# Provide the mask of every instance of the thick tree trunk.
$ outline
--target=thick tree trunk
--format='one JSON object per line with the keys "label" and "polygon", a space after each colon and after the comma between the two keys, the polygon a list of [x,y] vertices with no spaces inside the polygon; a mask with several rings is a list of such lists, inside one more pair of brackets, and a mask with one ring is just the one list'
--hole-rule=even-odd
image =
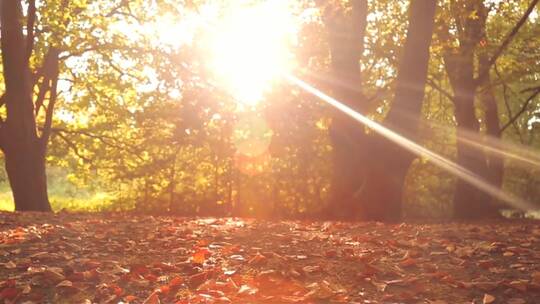
{"label": "thick tree trunk", "polygon": [[51,211],[47,193],[47,186],[44,153],[40,147],[26,147],[22,145],[19,147],[11,147],[5,154],[5,161],[7,174],[12,191],[15,204],[15,211]]}
{"label": "thick tree trunk", "polygon": [[[396,82],[395,96],[390,110],[383,123],[391,129],[413,140],[417,139],[418,127],[420,121],[430,56],[429,50],[431,45],[436,7],[436,1],[413,0],[410,5],[409,12],[409,25],[406,39],[398,71],[398,76]],[[382,176],[380,188],[382,188],[380,201],[385,202],[386,208],[376,217],[392,221],[400,219],[402,215],[402,201],[405,179],[411,164],[416,157],[411,153],[389,140],[380,138],[379,143],[372,146],[379,149],[373,150],[372,154],[382,153],[381,157],[383,161],[379,161],[379,171]]]}
{"label": "thick tree trunk", "polygon": [[[402,214],[402,192],[405,178],[414,156],[396,144],[378,135],[367,135],[362,126],[341,114],[334,119],[330,134],[333,143],[334,177],[332,185],[334,206],[342,207],[334,211],[334,215],[351,219],[357,219],[387,221],[398,221]],[[395,98],[390,111],[385,121],[386,125],[408,135],[416,135],[422,106],[429,59],[429,49],[431,42],[436,5],[436,1],[411,1],[408,32],[398,73]],[[359,60],[350,55],[348,66],[343,63],[344,57],[333,58],[333,67],[338,83],[336,96],[353,108],[362,112],[363,95],[352,85],[360,80],[359,70],[355,74],[351,69]],[[338,55],[350,54],[335,47],[331,50]],[[366,18],[367,4],[364,3],[362,14],[355,14]],[[363,40],[363,29],[360,36]]]}
{"label": "thick tree trunk", "polygon": [[[45,170],[45,151],[48,134],[43,138],[38,137],[32,95],[32,84],[26,49],[28,41],[25,41],[21,26],[22,15],[20,1],[0,1],[1,21],[1,43],[4,79],[6,88],[5,97],[7,112],[7,119],[1,124],[2,148],[5,155],[5,163],[9,181],[12,189],[16,211],[50,211],[51,209],[47,195],[47,186]],[[55,100],[48,104],[51,111]]]}

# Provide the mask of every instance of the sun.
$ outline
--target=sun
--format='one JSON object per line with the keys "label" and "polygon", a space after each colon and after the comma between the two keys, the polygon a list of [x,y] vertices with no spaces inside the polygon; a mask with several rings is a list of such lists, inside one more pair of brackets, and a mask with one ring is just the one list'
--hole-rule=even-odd
{"label": "sun", "polygon": [[294,43],[298,26],[298,22],[291,13],[291,9],[287,1],[266,1],[255,5],[235,5],[228,7],[215,26],[210,39],[211,68],[220,80],[227,88],[240,105],[249,106],[255,106],[263,99],[265,92],[271,89],[273,84],[294,67],[294,59],[291,53],[291,47]]}

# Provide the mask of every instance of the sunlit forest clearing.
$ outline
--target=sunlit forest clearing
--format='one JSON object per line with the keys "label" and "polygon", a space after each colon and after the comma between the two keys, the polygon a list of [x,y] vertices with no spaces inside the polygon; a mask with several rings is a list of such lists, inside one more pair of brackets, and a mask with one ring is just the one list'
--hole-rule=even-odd
{"label": "sunlit forest clearing", "polygon": [[540,291],[540,0],[327,0],[196,0],[110,0],[0,0],[0,153],[4,166],[0,173],[0,303],[310,303],[538,303]]}

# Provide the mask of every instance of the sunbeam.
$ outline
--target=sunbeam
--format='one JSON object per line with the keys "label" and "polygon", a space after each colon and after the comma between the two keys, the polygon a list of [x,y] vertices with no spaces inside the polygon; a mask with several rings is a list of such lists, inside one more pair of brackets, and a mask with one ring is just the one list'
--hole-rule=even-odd
{"label": "sunbeam", "polygon": [[537,167],[535,168],[540,168],[540,158],[537,151],[535,151],[527,147],[515,145],[515,144],[505,142],[497,138],[491,137],[484,139],[475,134],[467,134],[467,137],[459,136],[458,140],[468,145],[476,148],[485,150],[489,154],[497,155],[507,159],[512,159],[523,165]]}
{"label": "sunbeam", "polygon": [[317,97],[342,112],[376,132],[404,148],[419,156],[427,158],[432,163],[499,200],[504,202],[515,208],[522,210],[531,210],[536,207],[531,203],[507,193],[488,183],[480,177],[472,172],[418,144],[387,128],[359,113],[337,100],[331,97],[298,78],[292,75],[286,75],[287,80],[309,93]]}
{"label": "sunbeam", "polygon": [[[515,161],[517,165],[527,168],[533,167],[540,168],[540,152],[524,145],[508,142],[496,137],[484,135],[461,128],[457,126],[460,134],[456,134],[457,140],[473,148],[484,151],[490,155],[496,155],[504,159]],[[448,131],[450,127],[432,121],[428,121],[429,127],[441,130]],[[418,123],[418,118],[414,118],[406,113],[400,113],[401,116],[411,123]]]}

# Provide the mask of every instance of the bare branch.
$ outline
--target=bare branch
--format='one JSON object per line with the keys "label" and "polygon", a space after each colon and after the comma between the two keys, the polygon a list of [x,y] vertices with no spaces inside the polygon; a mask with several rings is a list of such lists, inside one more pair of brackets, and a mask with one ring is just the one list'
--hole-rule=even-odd
{"label": "bare branch", "polygon": [[[505,81],[501,74],[500,73],[496,62],[494,65],[494,70],[499,80],[502,84],[503,88],[503,93],[504,103],[509,116],[509,117],[513,117],[514,115],[512,112],[508,98],[508,92],[509,90],[512,94],[517,95]],[[520,143],[524,143],[523,134],[522,136],[521,131],[519,127],[515,121],[511,124],[514,128],[520,139]],[[498,134],[500,135],[503,130],[499,130]]]}
{"label": "bare branch", "polygon": [[51,128],[51,132],[55,133],[55,134],[60,132],[68,134],[82,135],[99,141],[105,145],[120,150],[127,151],[136,157],[140,160],[144,162],[146,160],[140,156],[141,152],[137,151],[135,146],[129,145],[125,143],[117,143],[117,139],[111,136],[100,134],[93,133],[89,131],[85,130],[71,130],[60,128]]}
{"label": "bare branch", "polygon": [[525,92],[536,91],[540,90],[540,86],[534,86],[536,87],[532,87],[524,89],[520,92],[524,93]]}
{"label": "bare branch", "polygon": [[540,94],[540,88],[537,88],[535,92],[524,102],[520,110],[512,117],[510,119],[501,129],[500,131],[501,133],[505,130],[511,125],[526,111],[533,100],[534,98]]}
{"label": "bare branch", "polygon": [[45,60],[44,67],[44,81],[51,79],[50,93],[45,115],[45,120],[41,137],[41,141],[44,146],[46,146],[48,142],[50,136],[52,124],[54,108],[57,98],[57,88],[59,73],[59,61],[58,57],[59,53],[59,50],[55,48],[51,48],[48,52]]}
{"label": "bare branch", "polygon": [[75,143],[74,143],[66,136],[60,132],[55,132],[55,136],[56,135],[64,141],[77,157],[78,157],[84,161],[90,163],[93,161],[82,154],[81,153]]}
{"label": "bare branch", "polygon": [[482,84],[488,75],[490,70],[493,65],[502,54],[511,42],[523,25],[525,24],[533,10],[540,0],[532,0],[532,1],[524,14],[518,22],[506,37],[502,44],[501,44],[497,50],[484,67],[480,72],[478,78],[474,81],[478,84]]}
{"label": "bare branch", "polygon": [[427,84],[438,91],[443,95],[451,100],[453,100],[453,98],[452,94],[444,89],[439,85],[431,78],[428,78],[427,80]]}

